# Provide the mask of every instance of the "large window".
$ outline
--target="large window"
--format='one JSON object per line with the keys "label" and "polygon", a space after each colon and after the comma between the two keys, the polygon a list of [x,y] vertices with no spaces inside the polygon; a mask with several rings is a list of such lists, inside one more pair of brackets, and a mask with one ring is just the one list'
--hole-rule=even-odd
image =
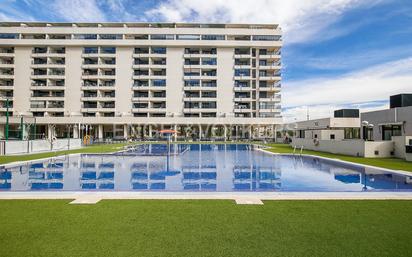
{"label": "large window", "polygon": [[402,126],[400,125],[383,125],[382,128],[382,140],[391,140],[392,138],[392,136],[401,136],[402,134]]}
{"label": "large window", "polygon": [[344,138],[347,139],[359,139],[360,137],[360,129],[358,128],[345,128],[344,131]]}

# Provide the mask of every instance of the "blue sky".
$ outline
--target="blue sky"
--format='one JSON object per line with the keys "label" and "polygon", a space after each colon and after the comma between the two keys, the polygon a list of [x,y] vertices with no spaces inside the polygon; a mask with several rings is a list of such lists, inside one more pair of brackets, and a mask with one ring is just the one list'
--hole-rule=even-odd
{"label": "blue sky", "polygon": [[283,100],[285,120],[304,119],[308,108],[312,118],[330,115],[333,109],[344,107],[355,107],[367,110],[386,108],[389,95],[404,92],[412,93],[412,0],[406,0],[246,0],[139,0],[0,0],[0,21],[82,21],[86,22],[107,21],[228,22],[249,23],[279,23],[284,31],[283,66]]}

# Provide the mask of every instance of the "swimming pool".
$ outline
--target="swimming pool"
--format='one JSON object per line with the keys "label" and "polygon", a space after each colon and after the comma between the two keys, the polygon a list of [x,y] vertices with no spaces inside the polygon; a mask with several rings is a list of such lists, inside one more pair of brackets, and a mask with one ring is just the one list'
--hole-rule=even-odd
{"label": "swimming pool", "polygon": [[273,155],[258,150],[251,145],[241,144],[182,144],[171,145],[170,149],[165,145],[144,145],[114,154],[88,154],[63,156],[45,161],[39,161],[0,169],[0,191],[105,191],[182,192],[325,192],[397,191],[412,191],[412,176],[398,174],[383,170],[312,157],[302,156]]}

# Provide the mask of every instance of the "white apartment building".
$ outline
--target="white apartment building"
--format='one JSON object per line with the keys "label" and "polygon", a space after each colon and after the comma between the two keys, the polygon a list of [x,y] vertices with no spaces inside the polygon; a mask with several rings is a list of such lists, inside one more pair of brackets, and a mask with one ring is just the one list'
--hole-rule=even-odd
{"label": "white apartment building", "polygon": [[226,139],[274,137],[277,125],[281,123],[281,48],[282,44],[281,31],[279,25],[235,24],[142,23],[50,23],[2,22],[0,26],[0,137],[5,138],[8,123],[8,137],[38,137],[42,135],[49,138],[70,137],[78,138],[87,135],[100,139],[115,137],[130,138],[152,138],[162,129],[175,129],[179,137],[202,139],[219,137]]}

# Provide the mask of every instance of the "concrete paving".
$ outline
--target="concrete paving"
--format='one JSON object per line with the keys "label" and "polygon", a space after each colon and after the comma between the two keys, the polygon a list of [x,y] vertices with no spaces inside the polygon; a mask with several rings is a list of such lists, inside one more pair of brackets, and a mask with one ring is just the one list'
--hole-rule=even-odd
{"label": "concrete paving", "polygon": [[412,200],[412,192],[130,192],[126,191],[118,192],[50,192],[2,192],[0,195],[0,200],[21,199],[62,199],[73,200],[71,204],[92,204],[97,203],[101,200],[130,199],[131,200],[148,200],[146,199],[161,200],[169,199],[178,200],[232,200],[239,204],[261,204],[261,201],[276,200]]}

